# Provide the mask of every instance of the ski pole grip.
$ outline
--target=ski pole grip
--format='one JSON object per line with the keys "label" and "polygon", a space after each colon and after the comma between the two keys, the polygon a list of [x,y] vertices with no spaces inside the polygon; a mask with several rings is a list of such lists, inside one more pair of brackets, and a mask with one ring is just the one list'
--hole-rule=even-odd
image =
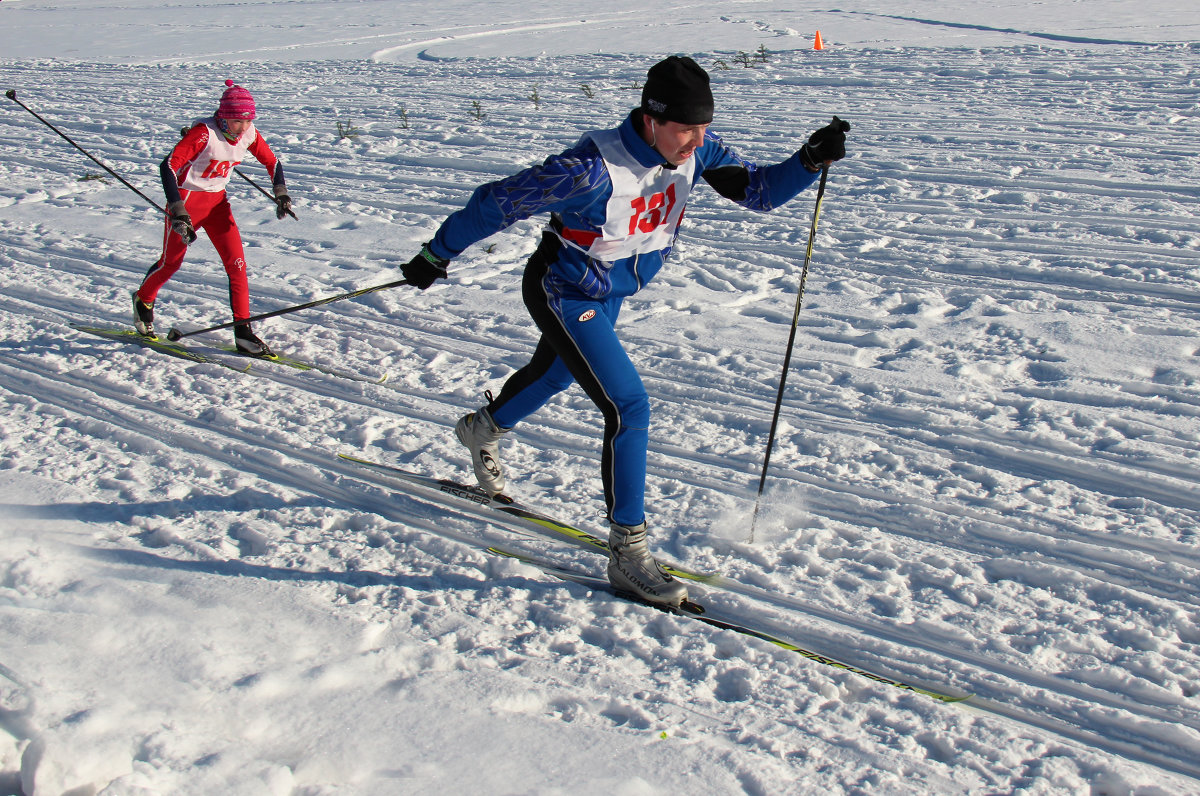
{"label": "ski pole grip", "polygon": [[17,100],[16,93],[15,89],[10,89],[5,92],[5,96],[11,100],[15,101]]}

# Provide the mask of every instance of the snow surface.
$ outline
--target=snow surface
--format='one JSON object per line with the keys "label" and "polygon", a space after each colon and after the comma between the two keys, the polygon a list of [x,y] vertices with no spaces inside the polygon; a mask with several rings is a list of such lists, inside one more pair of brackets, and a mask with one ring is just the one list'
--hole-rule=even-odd
{"label": "snow surface", "polygon": [[[835,113],[853,122],[848,158],[831,169],[763,511],[751,537],[751,515],[813,208],[814,190],[772,215],[752,215],[699,188],[674,262],[625,309],[621,331],[651,390],[654,411],[648,492],[654,545],[665,557],[737,580],[737,590],[694,589],[717,610],[745,614],[803,647],[876,671],[977,696],[951,706],[809,660],[768,643],[607,597],[480,550],[491,543],[600,573],[600,557],[523,536],[374,484],[335,453],[354,453],[447,477],[469,477],[451,425],[530,356],[536,337],[519,298],[519,275],[541,223],[525,222],[461,256],[450,280],[423,293],[394,289],[260,323],[261,334],[282,352],[386,381],[377,385],[255,362],[247,375],[84,334],[67,324],[126,324],[128,295],[155,257],[161,222],[151,208],[10,101],[0,111],[0,794],[425,794],[1000,793],[1179,794],[1200,792],[1200,48],[1200,12],[1191,0],[957,3],[869,0],[848,7],[706,0],[553,4],[472,1],[159,3],[146,0],[9,0],[0,5],[0,84],[157,200],[157,166],[183,123],[210,111],[227,76],[256,93],[262,129],[287,166],[299,221],[277,221],[263,197],[237,178],[229,187],[248,249],[255,311],[272,310],[401,278],[398,268],[478,183],[513,172],[623,117],[648,66],[667,52],[688,52],[713,70],[720,133],[756,161],[779,161]],[[518,498],[601,534],[596,413],[578,390],[563,395],[505,442]],[[159,297],[160,324],[197,328],[226,321],[226,281],[205,240]],[[763,46],[767,63],[737,64]]]}

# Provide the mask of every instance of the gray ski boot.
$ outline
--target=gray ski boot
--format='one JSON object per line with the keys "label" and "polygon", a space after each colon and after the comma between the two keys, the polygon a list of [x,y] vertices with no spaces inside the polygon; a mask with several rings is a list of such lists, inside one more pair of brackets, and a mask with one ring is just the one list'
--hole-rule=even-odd
{"label": "gray ski boot", "polygon": [[459,420],[455,428],[457,439],[470,450],[474,472],[479,486],[493,497],[502,493],[506,485],[504,471],[499,461],[498,446],[501,437],[508,431],[498,427],[485,407],[476,412],[468,414]]}
{"label": "gray ski boot", "polygon": [[610,583],[618,590],[630,593],[648,602],[677,606],[687,599],[687,587],[665,572],[649,552],[647,541],[646,522],[636,526],[630,527],[612,523],[609,540],[609,561],[607,572]]}

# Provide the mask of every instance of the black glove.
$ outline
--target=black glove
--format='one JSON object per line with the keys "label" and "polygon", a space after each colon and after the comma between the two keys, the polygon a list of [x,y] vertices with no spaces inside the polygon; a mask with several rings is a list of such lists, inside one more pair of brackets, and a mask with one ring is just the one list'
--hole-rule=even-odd
{"label": "black glove", "polygon": [[427,243],[416,256],[408,263],[401,267],[404,278],[412,285],[422,290],[428,289],[437,279],[445,279],[447,275],[447,268],[449,261],[439,257],[432,252]]}
{"label": "black glove", "polygon": [[831,123],[813,133],[806,144],[800,150],[802,163],[810,172],[819,172],[827,161],[836,161],[842,159],[846,155],[845,148],[846,134],[850,129],[850,124],[834,116]]}
{"label": "black glove", "polygon": [[274,198],[277,207],[276,214],[278,219],[283,219],[285,215],[291,215],[295,218],[292,208],[292,204],[289,196],[286,190],[282,190],[277,192]]}
{"label": "black glove", "polygon": [[168,208],[172,230],[178,234],[188,244],[194,242],[197,236],[184,202],[176,201],[169,204]]}

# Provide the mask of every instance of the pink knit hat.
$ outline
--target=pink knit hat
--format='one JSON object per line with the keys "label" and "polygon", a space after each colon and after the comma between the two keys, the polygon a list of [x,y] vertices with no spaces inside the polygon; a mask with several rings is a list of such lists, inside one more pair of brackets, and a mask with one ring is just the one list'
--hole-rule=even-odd
{"label": "pink knit hat", "polygon": [[217,118],[224,119],[251,120],[256,118],[255,102],[250,92],[246,89],[235,84],[231,79],[226,79],[225,84],[228,88],[224,91],[216,114]]}

